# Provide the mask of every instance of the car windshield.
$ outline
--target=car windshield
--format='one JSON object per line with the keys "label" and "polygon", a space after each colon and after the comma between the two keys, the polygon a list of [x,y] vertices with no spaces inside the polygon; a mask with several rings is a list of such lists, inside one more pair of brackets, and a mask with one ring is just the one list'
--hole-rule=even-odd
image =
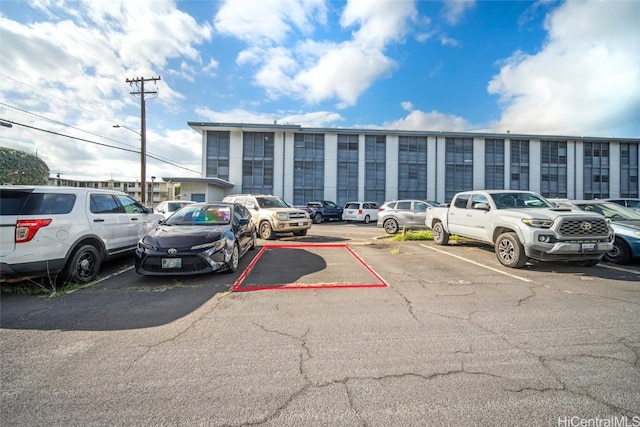
{"label": "car windshield", "polygon": [[612,202],[594,202],[592,203],[577,203],[576,206],[580,209],[589,212],[593,212],[601,214],[613,221],[640,220],[640,213]]}
{"label": "car windshield", "polygon": [[543,198],[535,194],[527,193],[495,193],[491,195],[498,209],[525,208],[549,208],[553,206]]}
{"label": "car windshield", "polygon": [[183,207],[192,203],[187,202],[171,202],[169,203],[168,204],[168,212],[174,212]]}
{"label": "car windshield", "polygon": [[289,206],[281,199],[277,197],[256,197],[257,201],[260,208],[288,208]]}
{"label": "car windshield", "polygon": [[170,217],[165,223],[168,225],[222,225],[229,224],[231,216],[231,208],[227,206],[197,206],[189,205],[179,210]]}

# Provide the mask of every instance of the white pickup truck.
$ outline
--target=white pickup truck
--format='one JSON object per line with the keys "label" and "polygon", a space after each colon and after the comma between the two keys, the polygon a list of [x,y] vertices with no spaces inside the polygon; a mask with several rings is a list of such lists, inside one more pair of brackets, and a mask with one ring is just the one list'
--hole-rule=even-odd
{"label": "white pickup truck", "polygon": [[451,234],[488,243],[494,246],[497,258],[503,265],[513,268],[522,268],[530,259],[541,261],[574,261],[586,266],[592,266],[598,263],[604,254],[613,249],[614,233],[605,218],[601,215],[557,207],[536,193],[525,191],[501,190],[490,191],[469,191],[456,194],[449,205],[427,208],[425,225],[432,230],[435,244],[446,245]]}

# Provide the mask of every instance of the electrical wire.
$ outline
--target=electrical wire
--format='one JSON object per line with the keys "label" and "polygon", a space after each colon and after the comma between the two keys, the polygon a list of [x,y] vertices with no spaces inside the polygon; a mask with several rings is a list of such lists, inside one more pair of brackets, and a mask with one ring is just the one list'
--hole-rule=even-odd
{"label": "electrical wire", "polygon": [[[57,132],[44,129],[5,119],[1,118],[0,117],[0,121],[47,133],[68,138],[85,142],[101,146],[139,154],[141,154],[141,150],[129,149],[115,146],[107,144],[89,140],[82,138],[64,134]],[[196,173],[201,174],[201,171],[197,171],[177,164],[166,160],[161,159],[153,155],[147,153],[146,156],[158,161],[168,164],[172,166],[192,172]]]}

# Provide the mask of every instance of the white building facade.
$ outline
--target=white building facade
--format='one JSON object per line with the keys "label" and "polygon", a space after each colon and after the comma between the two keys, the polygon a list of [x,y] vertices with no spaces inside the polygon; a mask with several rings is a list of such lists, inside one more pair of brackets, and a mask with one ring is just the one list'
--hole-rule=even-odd
{"label": "white building facade", "polygon": [[214,178],[225,184],[214,194],[247,193],[273,194],[296,206],[311,200],[332,200],[341,205],[352,200],[383,201],[410,198],[449,202],[456,192],[477,189],[502,189],[531,190],[550,198],[585,198],[639,197],[640,139],[449,132],[426,132],[371,129],[305,128],[295,125],[189,122],[190,126],[202,134],[202,165],[204,181]]}

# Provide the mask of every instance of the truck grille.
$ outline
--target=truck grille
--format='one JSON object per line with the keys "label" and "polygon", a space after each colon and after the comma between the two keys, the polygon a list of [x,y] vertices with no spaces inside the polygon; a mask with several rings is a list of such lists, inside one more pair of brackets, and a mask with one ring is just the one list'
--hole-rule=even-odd
{"label": "truck grille", "polygon": [[560,225],[558,230],[559,234],[565,237],[577,237],[600,236],[607,236],[609,233],[609,227],[604,219],[565,219]]}
{"label": "truck grille", "polygon": [[305,218],[306,216],[306,214],[302,212],[293,212],[289,213],[289,218],[292,219]]}

